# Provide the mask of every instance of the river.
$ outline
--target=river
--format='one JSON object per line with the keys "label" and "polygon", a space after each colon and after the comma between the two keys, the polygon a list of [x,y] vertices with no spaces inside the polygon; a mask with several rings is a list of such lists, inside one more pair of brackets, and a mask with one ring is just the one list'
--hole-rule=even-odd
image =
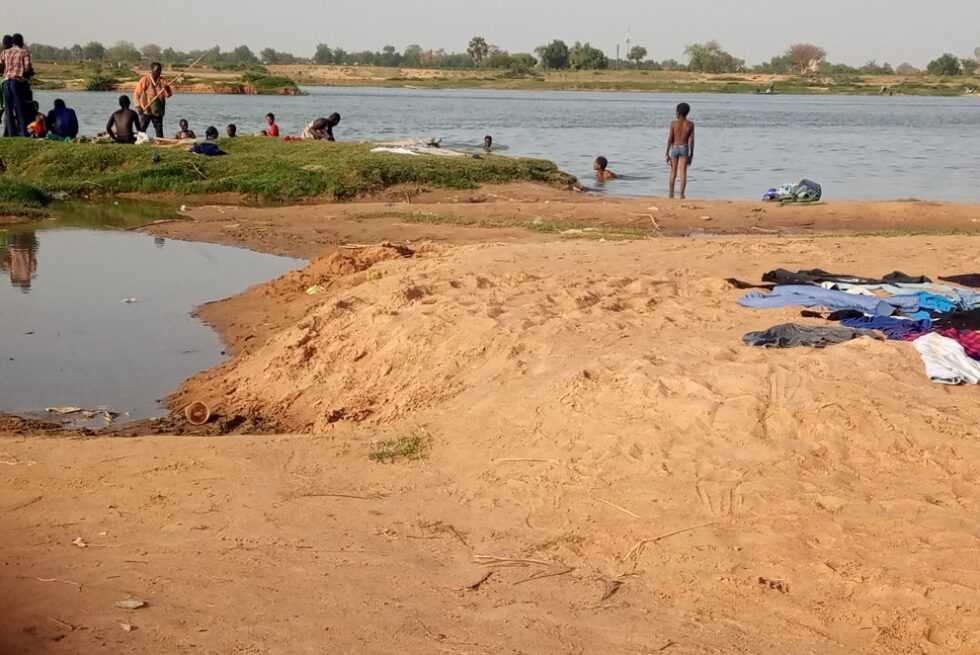
{"label": "river", "polygon": [[[980,202],[980,97],[879,97],[582,92],[307,87],[305,97],[237,96],[176,94],[169,104],[166,131],[172,137],[178,118],[185,117],[200,136],[207,125],[216,125],[223,135],[226,123],[237,123],[240,134],[256,132],[263,127],[265,112],[274,112],[284,133],[298,133],[310,118],[338,111],[344,118],[336,133],[341,140],[384,140],[441,137],[444,145],[477,147],[487,133],[509,153],[545,157],[589,183],[595,156],[607,156],[611,170],[627,177],[606,184],[603,192],[618,195],[664,194],[666,187],[665,145],[667,128],[677,102],[689,101],[697,128],[696,158],[691,172],[690,195],[707,198],[758,199],[769,187],[810,178],[823,185],[826,199],[919,199]],[[78,111],[84,134],[103,130],[108,115],[115,109],[117,94],[41,90],[36,94],[44,111],[60,96]]]}

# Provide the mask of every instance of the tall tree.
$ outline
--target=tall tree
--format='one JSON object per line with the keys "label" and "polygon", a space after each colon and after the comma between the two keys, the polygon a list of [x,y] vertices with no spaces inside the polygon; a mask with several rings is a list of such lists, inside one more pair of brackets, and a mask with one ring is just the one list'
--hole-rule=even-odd
{"label": "tall tree", "polygon": [[105,51],[105,59],[114,63],[134,63],[139,62],[141,55],[133,42],[127,41],[120,41]]}
{"label": "tall tree", "polygon": [[327,44],[321,43],[316,46],[315,53],[313,57],[314,64],[323,65],[343,62],[338,61],[333,50],[327,45]]}
{"label": "tall tree", "polygon": [[417,44],[412,44],[407,46],[402,55],[403,63],[405,66],[415,68],[422,66],[423,54],[423,49]]}
{"label": "tall tree", "polygon": [[569,49],[563,40],[555,40],[546,45],[538,47],[535,51],[538,55],[540,59],[542,67],[549,69],[565,69],[569,67]]}
{"label": "tall tree", "polygon": [[92,41],[83,46],[83,55],[86,60],[101,60],[105,57],[106,49],[100,42]]}
{"label": "tall tree", "polygon": [[140,51],[143,57],[152,61],[160,61],[162,54],[161,46],[151,43],[143,45],[140,49]]}
{"label": "tall tree", "polygon": [[932,75],[943,76],[958,76],[961,72],[961,64],[958,58],[949,53],[945,53],[940,57],[930,62],[927,66],[927,72]]}
{"label": "tall tree", "polygon": [[744,68],[744,60],[736,58],[724,50],[717,41],[713,40],[702,44],[698,43],[687,46],[685,52],[689,59],[688,70],[709,73],[715,73],[738,72]]}
{"label": "tall tree", "polygon": [[475,36],[470,41],[467,48],[467,53],[470,57],[475,65],[479,67],[489,54],[490,47],[485,39],[479,36]]}
{"label": "tall tree", "polygon": [[599,49],[592,46],[588,42],[584,44],[576,42],[570,50],[568,59],[571,66],[577,70],[595,70],[608,68],[608,59],[604,53]]}
{"label": "tall tree", "polygon": [[645,59],[648,53],[647,48],[638,45],[631,48],[628,54],[628,59],[635,62],[636,66],[639,67],[640,63]]}
{"label": "tall tree", "polygon": [[793,72],[801,75],[807,72],[817,70],[826,57],[826,51],[822,48],[811,43],[799,43],[789,47],[785,52],[785,56],[792,68]]}

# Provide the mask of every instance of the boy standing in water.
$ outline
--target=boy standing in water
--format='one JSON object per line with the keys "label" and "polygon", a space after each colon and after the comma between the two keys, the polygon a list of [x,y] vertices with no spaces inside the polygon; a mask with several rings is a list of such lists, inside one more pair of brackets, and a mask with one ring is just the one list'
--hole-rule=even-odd
{"label": "boy standing in water", "polygon": [[679,170],[681,175],[680,198],[684,200],[686,196],[687,174],[687,169],[693,163],[695,139],[695,124],[687,119],[690,109],[689,103],[680,103],[676,110],[676,118],[671,125],[667,144],[666,159],[670,166],[669,189],[669,198],[675,198],[675,182]]}
{"label": "boy standing in water", "polygon": [[615,173],[608,169],[608,162],[607,158],[603,156],[596,157],[594,164],[594,168],[597,180],[601,181],[605,181],[617,178],[618,177]]}

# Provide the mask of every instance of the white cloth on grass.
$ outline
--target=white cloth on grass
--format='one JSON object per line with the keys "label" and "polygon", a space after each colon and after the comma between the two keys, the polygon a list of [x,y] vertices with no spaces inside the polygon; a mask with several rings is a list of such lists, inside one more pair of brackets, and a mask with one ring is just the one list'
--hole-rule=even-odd
{"label": "white cloth on grass", "polygon": [[980,363],[967,355],[962,345],[954,340],[935,333],[929,333],[917,339],[913,343],[920,354],[925,365],[927,374],[931,381],[942,384],[958,385],[963,384],[980,384]]}

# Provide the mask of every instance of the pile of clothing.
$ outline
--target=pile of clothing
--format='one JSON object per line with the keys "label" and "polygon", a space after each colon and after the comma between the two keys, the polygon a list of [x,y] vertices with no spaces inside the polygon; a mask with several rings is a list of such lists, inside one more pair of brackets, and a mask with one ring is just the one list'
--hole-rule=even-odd
{"label": "pile of clothing", "polygon": [[980,273],[938,278],[944,283],[936,283],[924,276],[911,276],[896,272],[877,278],[831,273],[818,269],[793,272],[782,268],[766,273],[759,284],[745,282],[732,278],[727,281],[739,289],[753,289],[737,300],[740,305],[752,308],[771,308],[793,306],[819,308],[823,311],[803,310],[801,316],[826,320],[836,325],[804,325],[792,323],[777,325],[763,331],[746,334],[742,339],[747,345],[771,347],[792,347],[801,345],[823,347],[862,337],[911,341],[921,355],[930,380],[944,384],[980,384],[980,292],[973,290],[980,287]]}
{"label": "pile of clothing", "polygon": [[797,184],[785,184],[777,188],[775,187],[770,188],[763,196],[763,201],[796,202],[810,203],[819,201],[822,197],[822,187],[817,183],[807,179],[803,179]]}

